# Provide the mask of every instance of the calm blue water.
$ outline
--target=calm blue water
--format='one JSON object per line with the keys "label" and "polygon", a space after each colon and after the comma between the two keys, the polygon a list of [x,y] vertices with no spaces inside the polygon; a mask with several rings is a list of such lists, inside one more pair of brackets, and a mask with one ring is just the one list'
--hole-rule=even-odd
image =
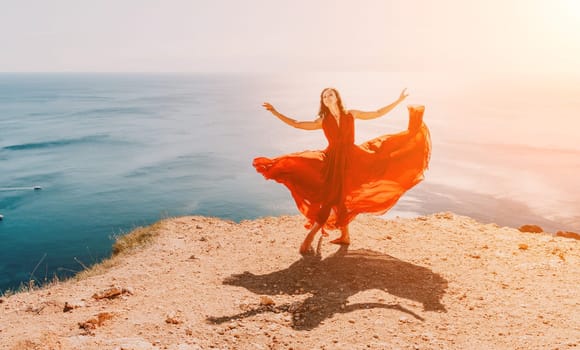
{"label": "calm blue water", "polygon": [[[256,155],[272,156],[304,149],[324,148],[323,133],[301,131],[289,128],[263,111],[259,105],[267,99],[283,112],[299,119],[309,119],[317,112],[319,90],[328,85],[337,86],[353,105],[346,108],[374,109],[392,101],[406,84],[416,85],[415,102],[427,103],[426,117],[433,133],[434,151],[430,171],[425,182],[410,192],[389,215],[415,215],[450,210],[486,221],[515,226],[525,223],[541,223],[548,229],[578,229],[578,191],[574,178],[564,176],[566,171],[580,171],[579,152],[558,133],[560,129],[548,134],[543,126],[545,144],[531,143],[526,135],[507,143],[498,142],[496,135],[504,130],[496,112],[481,108],[466,120],[461,120],[470,97],[476,105],[475,90],[462,83],[450,83],[442,90],[438,79],[395,74],[379,77],[367,74],[276,76],[257,75],[99,74],[0,74],[0,213],[5,217],[0,223],[0,293],[32,278],[42,282],[56,275],[66,277],[108,256],[114,236],[169,216],[196,214],[239,220],[268,215],[295,214],[296,210],[286,190],[277,183],[264,181],[250,165]],[[387,118],[357,127],[358,142],[378,134],[400,130],[406,123],[405,108],[400,108]],[[466,97],[470,91],[475,95],[462,98],[461,110],[451,102],[454,97]],[[476,125],[484,120],[490,132]],[[507,110],[498,100],[500,112]],[[35,185],[42,186],[42,190],[33,191]],[[514,113],[509,121],[519,120]]]}

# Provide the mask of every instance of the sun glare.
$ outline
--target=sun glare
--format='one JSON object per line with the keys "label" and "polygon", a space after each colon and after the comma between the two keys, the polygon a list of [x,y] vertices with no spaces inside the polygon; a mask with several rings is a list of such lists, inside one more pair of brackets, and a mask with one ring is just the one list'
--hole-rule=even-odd
{"label": "sun glare", "polygon": [[551,29],[555,31],[553,34],[558,34],[558,37],[565,39],[578,40],[580,32],[580,1],[572,0],[558,0],[560,1],[548,2],[545,3],[545,8],[542,9],[542,15],[545,19],[546,25]]}
{"label": "sun glare", "polygon": [[580,20],[580,2],[576,0],[561,0],[561,3],[557,3],[555,4],[559,4],[563,11],[572,18]]}

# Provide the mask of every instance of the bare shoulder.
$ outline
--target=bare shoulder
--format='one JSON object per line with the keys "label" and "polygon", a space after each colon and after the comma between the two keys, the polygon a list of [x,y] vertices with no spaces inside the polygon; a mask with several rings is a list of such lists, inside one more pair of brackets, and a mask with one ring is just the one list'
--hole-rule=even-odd
{"label": "bare shoulder", "polygon": [[322,128],[323,121],[323,117],[322,116],[318,116],[313,122],[316,126],[318,128]]}
{"label": "bare shoulder", "polygon": [[356,110],[349,110],[348,109],[347,114],[351,114],[355,120],[356,119],[357,119],[361,117],[362,113],[362,111]]}

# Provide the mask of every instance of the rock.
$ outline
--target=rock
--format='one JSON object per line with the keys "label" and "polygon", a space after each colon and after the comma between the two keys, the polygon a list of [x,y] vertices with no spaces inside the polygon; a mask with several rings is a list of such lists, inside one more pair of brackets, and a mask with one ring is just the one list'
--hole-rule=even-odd
{"label": "rock", "polygon": [[401,316],[398,321],[400,322],[398,323],[412,323],[412,322],[409,318],[405,316]]}
{"label": "rock", "polygon": [[93,330],[102,325],[105,321],[113,318],[115,314],[106,312],[101,312],[103,313],[100,313],[96,316],[84,322],[79,322],[79,328],[84,329],[84,330],[89,332]]}
{"label": "rock", "polygon": [[558,231],[556,234],[556,236],[561,237],[570,238],[578,240],[580,240],[580,234],[578,233],[566,231]]}
{"label": "rock", "polygon": [[551,254],[556,255],[563,261],[565,261],[566,260],[564,252],[560,249],[558,248],[554,248],[551,252]]}
{"label": "rock", "polygon": [[275,303],[274,301],[271,297],[267,296],[261,296],[260,299],[260,305],[268,306],[271,305],[275,305]]}
{"label": "rock", "polygon": [[178,318],[174,317],[168,316],[165,321],[166,323],[171,324],[177,325],[182,323],[182,321],[177,319]]}
{"label": "rock", "polygon": [[540,226],[534,225],[524,225],[517,229],[521,232],[534,233],[540,233],[544,232],[542,228]]}
{"label": "rock", "polygon": [[439,213],[435,214],[435,218],[439,219],[443,219],[452,220],[454,218],[453,213],[449,212],[445,212],[443,213]]}
{"label": "rock", "polygon": [[106,299],[112,299],[120,296],[123,294],[133,294],[133,290],[130,288],[123,288],[116,286],[115,286],[95,294],[92,297],[97,300],[108,298]]}
{"label": "rock", "polygon": [[521,250],[526,250],[530,247],[526,244],[522,244],[524,243],[520,244],[519,243],[518,248]]}
{"label": "rock", "polygon": [[69,302],[65,302],[65,304],[63,308],[63,312],[68,312],[74,309],[78,308],[85,307],[85,303],[82,301],[74,301],[70,303]]}

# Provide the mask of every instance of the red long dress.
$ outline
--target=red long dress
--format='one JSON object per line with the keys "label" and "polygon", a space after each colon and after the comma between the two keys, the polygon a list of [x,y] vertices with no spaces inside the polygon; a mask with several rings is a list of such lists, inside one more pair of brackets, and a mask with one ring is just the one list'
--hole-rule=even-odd
{"label": "red long dress", "polygon": [[[416,108],[409,108],[409,128],[401,133],[379,136],[360,145],[354,144],[354,117],[350,114],[342,114],[338,124],[333,116],[323,118],[322,127],[329,144],[325,150],[300,152],[281,156],[273,159],[260,157],[254,159],[253,166],[267,179],[271,179],[283,184],[289,189],[299,210],[308,219],[307,228],[317,221],[327,229],[334,229],[346,225],[361,213],[383,214],[393,206],[404,193],[422,180],[429,161],[431,147],[429,130],[422,120],[423,106]],[[390,157],[394,151],[400,151],[398,156]]]}

